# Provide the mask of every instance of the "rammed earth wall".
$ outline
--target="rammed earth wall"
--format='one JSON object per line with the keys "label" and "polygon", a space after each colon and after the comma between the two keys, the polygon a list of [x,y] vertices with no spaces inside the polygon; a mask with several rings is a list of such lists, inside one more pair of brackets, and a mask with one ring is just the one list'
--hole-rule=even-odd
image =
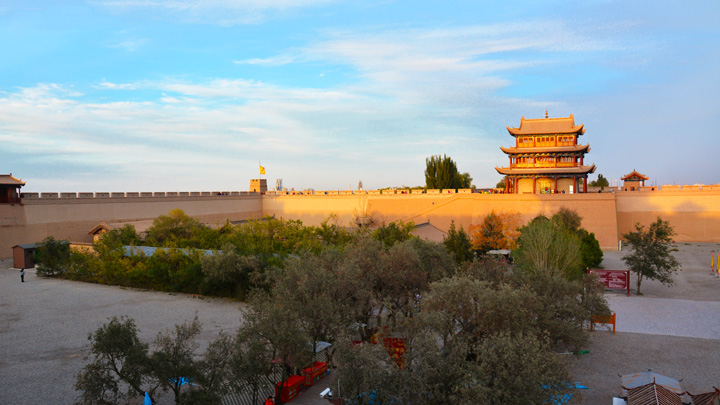
{"label": "rammed earth wall", "polygon": [[23,199],[22,205],[0,204],[0,258],[11,257],[11,247],[17,244],[38,242],[48,236],[79,242],[92,242],[92,237],[87,233],[101,222],[119,222],[145,220],[164,215],[177,208],[205,223],[223,223],[227,220],[238,220],[261,217],[263,213],[262,206],[262,199],[261,195],[225,196],[215,196],[200,197],[135,197],[125,198]]}
{"label": "rammed earth wall", "polygon": [[341,225],[351,226],[357,216],[370,216],[376,224],[399,220],[420,223],[428,221],[440,229],[447,230],[452,220],[467,230],[472,223],[479,223],[490,211],[511,213],[518,212],[525,223],[540,213],[549,216],[564,207],[576,210],[583,219],[583,227],[594,233],[604,250],[617,250],[619,235],[632,230],[636,221],[647,226],[659,216],[669,221],[678,233],[676,240],[682,242],[709,242],[720,243],[720,190],[703,190],[652,191],[630,192],[546,195],[530,194],[506,195],[499,194],[437,193],[384,194],[367,192],[354,194],[288,195],[229,194],[224,195],[192,193],[188,196],[101,198],[24,198],[22,205],[0,205],[0,258],[11,257],[11,247],[16,244],[37,242],[48,236],[80,242],[91,242],[89,231],[100,222],[115,222],[151,219],[178,208],[206,223],[223,223],[227,220],[238,220],[273,215],[279,218],[300,220],[307,225],[317,225],[332,214],[336,214]]}

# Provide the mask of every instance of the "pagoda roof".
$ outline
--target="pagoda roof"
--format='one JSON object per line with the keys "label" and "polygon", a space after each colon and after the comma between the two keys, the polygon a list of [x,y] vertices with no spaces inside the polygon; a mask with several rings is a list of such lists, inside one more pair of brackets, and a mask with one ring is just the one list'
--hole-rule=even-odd
{"label": "pagoda roof", "polygon": [[621,180],[626,181],[631,180],[649,180],[649,178],[638,172],[634,170],[632,172],[621,178]]}
{"label": "pagoda roof", "polygon": [[521,117],[521,125],[517,128],[506,127],[508,131],[512,136],[525,135],[563,134],[573,134],[582,135],[585,131],[584,124],[576,125],[572,113],[569,117],[547,118],[549,117],[537,119],[526,119]]}
{"label": "pagoda roof", "polygon": [[504,175],[521,175],[544,174],[552,175],[557,174],[583,174],[594,173],[596,167],[594,164],[590,166],[562,167],[530,168],[512,168],[508,167],[504,168],[495,167],[497,172]]}
{"label": "pagoda roof", "polygon": [[586,153],[590,151],[589,144],[584,145],[563,146],[553,147],[525,147],[521,148],[515,147],[500,147],[502,151],[508,154],[523,154],[546,153],[555,153],[578,152],[582,152]]}
{"label": "pagoda roof", "polygon": [[0,175],[0,185],[22,186],[24,186],[26,182],[23,182],[19,179],[16,178],[12,176],[12,172],[11,174]]}

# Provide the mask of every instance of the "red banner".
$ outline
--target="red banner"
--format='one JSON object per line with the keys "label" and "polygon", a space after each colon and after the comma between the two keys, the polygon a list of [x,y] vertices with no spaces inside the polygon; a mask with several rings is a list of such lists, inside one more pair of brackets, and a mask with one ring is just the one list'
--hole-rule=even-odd
{"label": "red banner", "polygon": [[597,274],[600,282],[608,289],[622,289],[627,290],[627,294],[629,297],[630,283],[630,274],[629,270],[608,270],[592,269],[588,271]]}

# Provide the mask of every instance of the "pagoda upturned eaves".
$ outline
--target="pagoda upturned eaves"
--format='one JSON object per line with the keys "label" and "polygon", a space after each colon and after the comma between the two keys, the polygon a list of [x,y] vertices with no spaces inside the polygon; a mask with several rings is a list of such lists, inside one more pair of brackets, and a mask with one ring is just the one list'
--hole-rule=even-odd
{"label": "pagoda upturned eaves", "polygon": [[549,118],[547,112],[545,118],[535,119],[526,119],[523,115],[519,128],[507,127],[509,134],[515,137],[515,146],[500,149],[509,156],[510,162],[508,167],[496,167],[496,171],[506,177],[506,193],[553,193],[578,192],[578,181],[582,178],[582,191],[587,192],[587,176],[596,170],[595,165],[584,165],[584,154],[590,151],[589,144],[584,145],[578,144],[578,137],[585,133],[584,123],[576,126],[574,116],[554,118]]}

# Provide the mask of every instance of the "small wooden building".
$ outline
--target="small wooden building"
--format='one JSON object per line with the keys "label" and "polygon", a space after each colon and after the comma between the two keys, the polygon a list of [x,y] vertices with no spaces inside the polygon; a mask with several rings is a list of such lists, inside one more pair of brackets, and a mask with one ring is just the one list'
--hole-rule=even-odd
{"label": "small wooden building", "polygon": [[30,244],[22,244],[13,246],[13,267],[21,269],[31,268],[35,268],[35,252],[40,245],[41,244],[35,243]]}

